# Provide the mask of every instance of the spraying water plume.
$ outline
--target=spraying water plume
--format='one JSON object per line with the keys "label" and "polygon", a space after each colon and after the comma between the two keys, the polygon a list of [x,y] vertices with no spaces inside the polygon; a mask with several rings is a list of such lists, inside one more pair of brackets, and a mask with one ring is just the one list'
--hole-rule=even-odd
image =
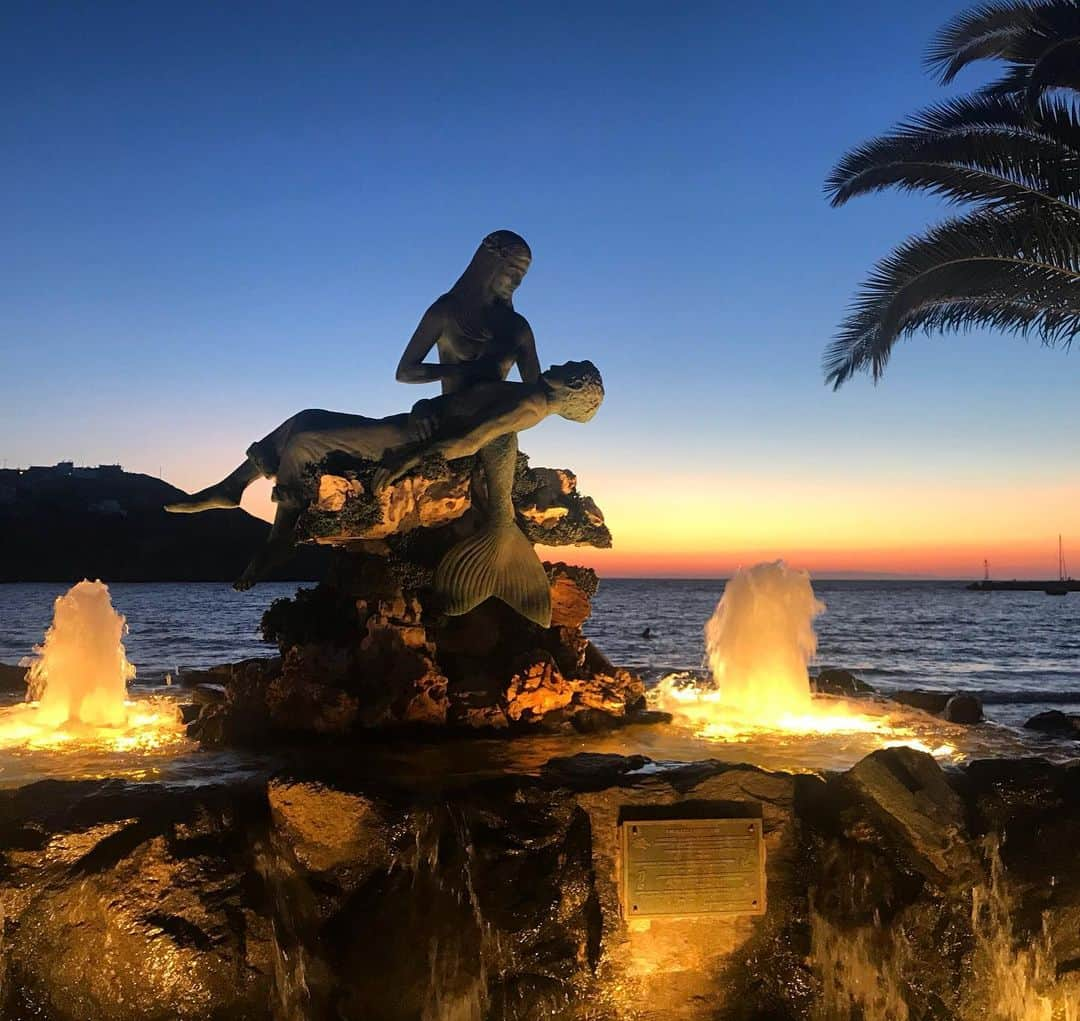
{"label": "spraying water plume", "polygon": [[705,629],[707,660],[711,677],[704,680],[683,673],[664,678],[653,693],[652,703],[690,723],[700,737],[741,742],[767,731],[803,734],[881,734],[880,745],[912,744],[938,755],[952,755],[952,746],[932,748],[915,739],[912,729],[891,723],[883,711],[873,712],[868,704],[851,705],[842,699],[813,699],[807,668],[818,647],[813,622],[827,607],[815,596],[808,572],[790,569],[782,560],[739,571],[727,582],[722,597]]}
{"label": "spraying water plume", "polygon": [[808,664],[818,648],[813,620],[826,610],[825,604],[816,598],[807,572],[789,569],[782,560],[739,571],[727,584],[719,604],[705,628],[708,665],[724,705],[749,718],[766,719],[783,714],[805,713],[811,708]]}
{"label": "spraying water plume", "polygon": [[128,661],[122,639],[126,631],[125,618],[114,610],[106,584],[84,580],[56,599],[53,620],[29,670],[27,702],[0,712],[0,746],[40,748],[72,744],[105,746],[114,750],[147,749],[180,741],[183,735],[174,705],[152,699],[137,703],[128,699],[127,684],[135,677],[135,667]]}
{"label": "spraying water plume", "polygon": [[43,644],[35,650],[39,654],[28,672],[28,701],[37,701],[39,718],[43,725],[57,727],[71,722],[95,726],[115,727],[124,724],[126,717],[125,701],[128,683],[136,674],[135,667],[128,661],[122,639],[126,631],[126,620],[113,608],[107,585],[83,580],[55,601],[53,623],[46,632]]}

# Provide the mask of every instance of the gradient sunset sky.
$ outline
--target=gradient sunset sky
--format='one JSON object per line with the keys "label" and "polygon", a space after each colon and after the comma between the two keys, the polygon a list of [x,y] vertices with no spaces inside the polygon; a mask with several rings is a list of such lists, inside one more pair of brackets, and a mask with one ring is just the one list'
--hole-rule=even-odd
{"label": "gradient sunset sky", "polygon": [[[974,74],[945,91],[924,74],[920,60],[935,29],[963,5],[926,0],[890,5],[865,3],[461,5],[330,3],[46,3],[6,2],[0,11],[3,244],[0,248],[0,460],[9,465],[117,462],[194,490],[235,467],[248,444],[292,412],[311,405],[378,416],[404,409],[434,388],[397,385],[394,365],[425,307],[454,281],[486,232],[509,227],[529,239],[535,262],[515,301],[533,325],[543,365],[586,356],[601,366],[609,396],[588,426],[550,420],[521,439],[534,464],[571,467],[605,512],[617,543],[612,552],[561,551],[610,575],[724,575],[737,566],[780,557],[823,576],[846,571],[981,577],[984,556],[996,577],[1054,575],[1059,531],[1080,565],[1080,445],[1076,441],[1080,350],[1070,355],[992,333],[915,339],[899,346],[882,385],[860,377],[835,395],[822,384],[821,354],[863,274],[894,244],[944,213],[927,197],[877,196],[831,211],[821,184],[841,152],[923,105],[978,84]],[[266,515],[268,486],[259,486],[245,505]]]}

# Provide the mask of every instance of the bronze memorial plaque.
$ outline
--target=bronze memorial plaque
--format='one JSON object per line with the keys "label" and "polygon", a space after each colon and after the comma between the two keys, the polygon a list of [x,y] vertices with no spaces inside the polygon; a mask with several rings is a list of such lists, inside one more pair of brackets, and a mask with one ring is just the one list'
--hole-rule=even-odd
{"label": "bronze memorial plaque", "polygon": [[719,915],[761,915],[765,913],[765,878],[761,820],[745,818],[699,819],[661,819],[624,821],[622,825],[623,909],[627,918],[637,917]]}

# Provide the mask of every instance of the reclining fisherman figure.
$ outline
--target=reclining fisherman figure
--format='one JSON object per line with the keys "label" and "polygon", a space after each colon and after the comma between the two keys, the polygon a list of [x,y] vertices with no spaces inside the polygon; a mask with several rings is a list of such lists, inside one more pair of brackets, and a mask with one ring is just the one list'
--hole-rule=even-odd
{"label": "reclining fisherman figure", "polygon": [[259,477],[277,478],[273,496],[278,508],[268,540],[233,586],[246,591],[293,550],[296,524],[311,495],[305,490],[311,468],[336,451],[379,463],[373,482],[377,490],[390,484],[434,454],[450,460],[483,452],[488,486],[484,527],[448,551],[436,570],[434,584],[448,614],[464,614],[490,596],[498,597],[526,617],[546,627],[550,622],[549,582],[531,544],[516,524],[512,496],[516,445],[491,444],[500,437],[533,427],[553,413],[578,423],[593,418],[605,395],[600,373],[590,361],[552,366],[534,382],[490,381],[418,402],[412,412],[378,419],[311,408],[296,414],[248,449],[246,461],[218,483],[164,507],[175,514],[238,507],[245,488]]}

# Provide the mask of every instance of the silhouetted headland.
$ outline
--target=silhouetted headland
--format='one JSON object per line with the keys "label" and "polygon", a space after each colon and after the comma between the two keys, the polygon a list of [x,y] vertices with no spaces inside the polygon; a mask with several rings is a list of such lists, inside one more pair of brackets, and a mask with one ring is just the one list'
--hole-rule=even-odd
{"label": "silhouetted headland", "polygon": [[[124,471],[118,464],[84,468],[63,461],[54,466],[0,470],[0,582],[75,581],[85,578],[113,581],[232,581],[265,540],[271,526],[242,510],[216,511],[197,516],[168,515],[162,504],[185,496],[181,490],[158,478]],[[309,580],[321,577],[324,552],[305,548],[271,576],[277,580]]]}

